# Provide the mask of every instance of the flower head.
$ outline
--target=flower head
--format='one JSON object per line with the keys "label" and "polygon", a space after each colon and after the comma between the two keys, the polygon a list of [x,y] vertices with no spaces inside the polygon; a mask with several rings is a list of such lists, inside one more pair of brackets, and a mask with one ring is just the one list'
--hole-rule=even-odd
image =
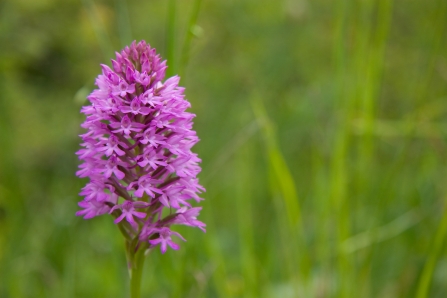
{"label": "flower head", "polygon": [[90,180],[80,193],[85,199],[78,204],[82,209],[75,214],[89,218],[109,213],[115,217],[114,223],[122,225],[122,230],[132,239],[137,238],[151,247],[159,245],[163,254],[169,246],[174,249],[178,249],[179,245],[172,241],[171,234],[184,240],[180,234],[171,231],[170,226],[176,224],[198,227],[204,231],[205,224],[196,219],[201,208],[191,208],[190,200],[201,201],[199,195],[204,189],[198,182],[197,175],[201,169],[199,164],[201,160],[190,150],[199,140],[192,126],[193,115],[185,110],[191,106],[183,94],[184,88],[178,86],[179,76],[174,76],[164,81],[166,64],[146,42],[142,41],[138,43],[133,42],[131,46],[116,54],[116,59],[112,61],[112,68],[102,64],[102,73],[96,79],[97,88],[88,97],[91,105],[82,108],[81,112],[87,116],[82,126],[88,132],[82,135],[82,148],[76,153],[83,162],[77,174],[80,177],[88,177]]}

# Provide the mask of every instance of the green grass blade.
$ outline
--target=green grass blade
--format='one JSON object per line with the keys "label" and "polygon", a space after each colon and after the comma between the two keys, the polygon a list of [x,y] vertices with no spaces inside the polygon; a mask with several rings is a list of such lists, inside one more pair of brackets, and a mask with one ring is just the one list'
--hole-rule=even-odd
{"label": "green grass blade", "polygon": [[418,286],[415,298],[424,298],[429,297],[429,292],[430,284],[432,279],[433,273],[436,267],[438,259],[443,248],[443,243],[445,243],[447,236],[447,203],[441,221],[436,232],[434,240],[433,245],[429,251],[428,258],[424,266],[421,276],[419,280]]}
{"label": "green grass blade", "polygon": [[201,180],[205,185],[209,183],[222,169],[228,161],[245,143],[249,141],[252,136],[258,131],[259,127],[258,121],[254,120],[241,129],[233,138],[224,145],[217,155],[217,156],[204,170],[204,172],[209,173]]}
{"label": "green grass blade", "polygon": [[360,233],[351,237],[347,239],[342,243],[340,247],[340,252],[348,254],[353,253],[359,250],[370,246],[376,243],[380,242],[396,237],[410,228],[419,223],[421,219],[418,215],[419,210],[413,209],[395,219],[389,223],[385,225]]}
{"label": "green grass blade", "polygon": [[190,49],[192,40],[195,35],[194,31],[197,21],[201,5],[202,0],[195,0],[193,6],[187,27],[187,31],[185,36],[185,40],[183,46],[181,59],[180,63],[179,74],[182,76],[189,61],[190,55]]}
{"label": "green grass blade", "polygon": [[295,295],[300,295],[307,290],[306,285],[310,270],[309,258],[304,237],[300,204],[294,180],[285,160],[278,145],[276,133],[272,122],[268,117],[264,106],[259,97],[254,97],[251,101],[252,109],[260,125],[262,134],[265,140],[271,190],[274,195],[277,194],[282,199],[281,203],[275,198],[276,211],[280,227],[280,236],[282,244],[282,252],[285,258],[285,269],[288,273],[295,291]]}
{"label": "green grass blade", "polygon": [[98,41],[100,47],[105,59],[109,59],[113,54],[114,52],[112,44],[105,27],[101,20],[100,15],[97,10],[92,0],[82,0],[83,5],[88,14],[89,18]]}
{"label": "green grass blade", "polygon": [[170,77],[177,74],[176,54],[176,13],[177,15],[176,8],[176,0],[169,0],[168,3],[167,27],[166,44],[166,55],[168,66],[166,73],[166,77]]}
{"label": "green grass blade", "polygon": [[131,43],[132,39],[132,35],[131,24],[128,9],[127,0],[115,0],[115,4],[117,17],[117,25],[120,39],[121,47],[123,47]]}
{"label": "green grass blade", "polygon": [[[349,23],[347,23],[349,7],[347,1],[340,1],[337,5],[337,14],[336,18],[334,48],[335,72],[337,85],[335,93],[335,105],[339,111],[337,127],[335,131],[334,148],[331,160],[330,189],[330,199],[334,215],[333,221],[336,226],[337,241],[339,245],[344,240],[349,237],[350,229],[350,206],[346,203],[348,196],[347,182],[349,178],[349,173],[346,163],[350,139],[348,132],[348,123],[351,116],[354,103],[353,101],[352,88],[348,83],[347,85],[349,70],[346,57],[348,54],[346,47],[346,37]],[[342,254],[337,257],[337,287],[336,291],[339,297],[349,297],[353,285],[351,282],[353,276],[351,263],[347,255]]]}
{"label": "green grass blade", "polygon": [[270,166],[277,181],[280,191],[283,196],[287,212],[287,218],[290,227],[296,227],[300,222],[301,218],[301,214],[297,192],[291,173],[277,143],[277,139],[272,122],[271,122],[266,113],[265,108],[260,100],[251,100],[253,111],[262,129],[261,130],[266,142],[269,166]]}
{"label": "green grass blade", "polygon": [[250,142],[240,149],[236,163],[236,169],[239,173],[239,177],[235,186],[237,216],[238,220],[238,224],[240,252],[240,264],[241,271],[244,281],[244,295],[247,297],[259,297],[259,290],[257,286],[257,276],[256,259],[254,247],[254,241],[253,210],[253,206],[252,185],[251,180],[255,173],[253,173],[254,166],[252,150],[255,150]]}

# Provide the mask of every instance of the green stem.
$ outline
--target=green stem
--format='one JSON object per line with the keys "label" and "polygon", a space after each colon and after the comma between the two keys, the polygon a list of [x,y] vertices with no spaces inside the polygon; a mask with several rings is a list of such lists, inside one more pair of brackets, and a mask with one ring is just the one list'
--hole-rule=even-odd
{"label": "green stem", "polygon": [[141,282],[144,264],[145,258],[145,249],[144,247],[140,247],[136,253],[134,254],[131,262],[130,277],[130,286],[131,298],[140,298],[141,296]]}
{"label": "green stem", "polygon": [[444,210],[444,215],[441,220],[434,238],[434,242],[425,264],[419,281],[418,287],[415,298],[424,298],[429,297],[430,283],[440,255],[442,251],[444,242],[447,237],[447,203]]}

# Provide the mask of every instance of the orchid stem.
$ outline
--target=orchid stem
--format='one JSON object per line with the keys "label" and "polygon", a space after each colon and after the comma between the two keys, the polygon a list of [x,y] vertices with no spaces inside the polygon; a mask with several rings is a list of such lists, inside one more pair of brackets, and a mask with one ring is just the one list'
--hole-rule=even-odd
{"label": "orchid stem", "polygon": [[131,298],[140,298],[141,296],[141,282],[144,265],[145,257],[145,248],[142,247],[141,246],[133,256],[130,265],[131,266],[130,271],[130,286]]}

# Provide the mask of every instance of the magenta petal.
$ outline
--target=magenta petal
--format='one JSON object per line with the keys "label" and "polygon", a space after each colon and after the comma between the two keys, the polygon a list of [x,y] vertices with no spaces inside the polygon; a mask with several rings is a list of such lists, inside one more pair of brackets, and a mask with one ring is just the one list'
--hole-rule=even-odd
{"label": "magenta petal", "polygon": [[171,232],[171,234],[175,235],[181,239],[181,240],[185,241],[187,240],[183,238],[179,233],[175,232]]}
{"label": "magenta petal", "polygon": [[132,213],[133,215],[139,218],[145,218],[147,214],[143,212],[136,212],[136,211]]}
{"label": "magenta petal", "polygon": [[122,221],[125,216],[124,212],[123,214],[122,214],[117,218],[114,220],[114,223],[117,224],[121,221]]}
{"label": "magenta petal", "polygon": [[133,227],[136,229],[137,229],[138,225],[133,218],[132,214],[131,213],[127,213],[125,217],[126,217],[126,219],[131,225]]}
{"label": "magenta petal", "polygon": [[161,195],[159,199],[162,204],[167,207],[170,207],[169,203],[166,196],[165,195]]}
{"label": "magenta petal", "polygon": [[138,162],[138,164],[139,166],[144,167],[148,164],[148,161],[146,160],[142,160],[144,161]]}
{"label": "magenta petal", "polygon": [[161,251],[163,255],[165,253],[167,249],[167,246],[166,241],[161,241]]}
{"label": "magenta petal", "polygon": [[159,244],[162,240],[163,239],[158,238],[157,239],[149,240],[149,243],[155,246],[155,245]]}
{"label": "magenta petal", "polygon": [[168,243],[171,248],[175,250],[177,250],[181,247],[179,245],[172,241],[169,241]]}
{"label": "magenta petal", "polygon": [[139,198],[143,197],[144,191],[144,190],[141,186],[139,189],[134,192],[134,195]]}
{"label": "magenta petal", "polygon": [[133,202],[133,207],[136,208],[145,208],[149,206],[150,206],[150,204],[146,202],[140,201],[137,201]]}
{"label": "magenta petal", "polygon": [[117,169],[113,169],[115,170],[113,172],[118,179],[123,179],[125,176],[125,174],[121,171]]}
{"label": "magenta petal", "polygon": [[126,153],[125,152],[117,147],[115,147],[114,151],[115,151],[117,155],[122,156]]}

